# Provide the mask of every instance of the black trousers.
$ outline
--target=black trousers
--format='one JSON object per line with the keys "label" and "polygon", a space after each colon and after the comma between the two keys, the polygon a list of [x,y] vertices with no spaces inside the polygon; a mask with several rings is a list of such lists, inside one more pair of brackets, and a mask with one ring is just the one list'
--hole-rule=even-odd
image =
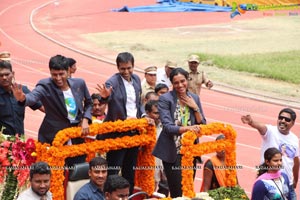
{"label": "black trousers", "polygon": [[[86,159],[86,155],[83,155],[74,157],[66,158],[65,161],[65,165],[69,167],[74,166],[76,164],[80,163],[84,163]],[[84,143],[84,139],[82,138],[75,138],[73,139],[72,140],[72,144],[80,144]]]}
{"label": "black trousers", "polygon": [[121,168],[121,170],[122,176],[126,179],[127,179],[130,184],[130,194],[133,194],[134,184],[135,173],[134,169],[136,166],[137,159],[138,153],[138,147],[134,147],[132,148],[124,149],[111,151],[107,152],[106,157],[106,159],[108,163],[108,175],[118,174]]}
{"label": "black trousers", "polygon": [[[171,197],[174,198],[178,197],[182,197],[182,185],[181,183],[182,179],[181,158],[182,156],[178,154],[175,162],[173,163],[168,163],[163,161],[163,164],[170,192]],[[194,165],[194,178],[195,176],[196,162],[194,158],[193,167]]]}

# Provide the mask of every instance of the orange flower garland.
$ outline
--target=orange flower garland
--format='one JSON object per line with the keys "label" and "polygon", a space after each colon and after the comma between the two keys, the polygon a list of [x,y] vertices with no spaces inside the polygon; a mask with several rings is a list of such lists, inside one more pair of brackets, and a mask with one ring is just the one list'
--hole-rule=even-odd
{"label": "orange flower garland", "polygon": [[[81,137],[81,131],[80,127],[74,127],[65,129],[58,132],[51,147],[49,144],[41,144],[37,141],[37,159],[48,162],[52,169],[51,187],[50,189],[53,194],[53,199],[64,200],[64,192],[62,184],[64,180],[63,167],[65,158],[69,157],[73,157],[85,154],[95,154],[95,152],[106,152],[110,150],[115,150],[125,148],[129,148],[137,146],[145,146],[145,151],[142,155],[143,159],[138,158],[139,160],[143,160],[142,165],[143,166],[152,168],[155,164],[154,156],[150,155],[156,141],[156,127],[148,125],[147,119],[130,119],[130,120],[111,122],[107,122],[100,124],[94,124],[90,125],[90,134],[88,135],[94,136],[98,134],[103,134],[111,132],[125,132],[131,130],[138,130],[140,134],[131,137],[127,136],[113,139],[97,140],[92,142],[69,146],[64,146],[65,142],[72,138]],[[149,194],[152,194],[154,190],[154,170],[144,170],[143,173],[137,173],[137,180],[146,180],[148,181],[139,182],[138,185],[140,187]]]}
{"label": "orange flower garland", "polygon": [[[213,123],[206,125],[200,125],[201,129],[200,133],[196,135],[195,133],[190,131],[185,133],[181,141],[182,145],[181,149],[182,159],[182,187],[183,195],[190,198],[195,197],[193,182],[193,157],[218,151],[225,149],[226,154],[225,161],[225,165],[229,168],[225,169],[226,171],[226,186],[231,187],[235,186],[237,184],[236,179],[236,147],[235,143],[236,139],[236,133],[234,129],[229,125],[225,125],[221,123]],[[204,142],[199,144],[194,145],[195,138],[205,135],[210,135],[218,133],[223,133],[226,139],[221,141],[208,142]]]}
{"label": "orange flower garland", "polygon": [[[65,157],[74,157],[79,155],[88,154],[92,155],[96,152],[106,152],[110,150],[140,146],[142,147],[137,160],[136,180],[136,185],[140,187],[149,194],[152,194],[154,190],[154,176],[155,162],[154,158],[151,154],[156,141],[156,131],[154,126],[149,126],[146,119],[130,119],[130,120],[111,122],[107,122],[100,124],[92,124],[90,127],[90,135],[94,136],[98,134],[103,134],[111,132],[125,132],[131,130],[138,130],[140,134],[131,137],[127,136],[113,139],[97,140],[92,142],[69,146],[64,146],[65,142],[72,138],[81,137],[81,129],[77,127],[68,128],[58,132],[53,142],[53,146],[46,144],[36,143],[37,160],[47,161],[52,168],[53,177],[51,180],[51,190],[53,194],[53,198],[59,200],[64,198],[64,193],[62,184],[64,180],[64,176],[63,169]],[[208,125],[201,125],[201,133],[196,135],[194,132],[186,132],[182,140],[182,146],[181,151],[182,155],[182,175],[183,195],[189,197],[194,197],[195,195],[193,188],[193,157],[225,149],[226,155],[225,162],[226,166],[232,166],[233,168],[226,169],[226,174],[227,178],[226,183],[227,186],[236,186],[236,171],[234,167],[236,164],[235,143],[236,137],[236,133],[230,125],[225,125],[221,123],[212,123]],[[225,140],[212,142],[206,142],[194,145],[194,139],[203,135],[210,135],[222,132],[226,138]]]}
{"label": "orange flower garland", "polygon": [[[139,151],[138,156],[137,163],[137,167],[135,173],[135,185],[140,187],[142,188],[146,188],[149,190],[144,191],[151,195],[154,191],[155,187],[155,182],[153,176],[154,178],[155,162],[154,158],[152,155],[152,151],[154,147],[156,140],[153,141],[153,142],[146,146],[142,146]],[[147,173],[144,172],[146,171]]]}

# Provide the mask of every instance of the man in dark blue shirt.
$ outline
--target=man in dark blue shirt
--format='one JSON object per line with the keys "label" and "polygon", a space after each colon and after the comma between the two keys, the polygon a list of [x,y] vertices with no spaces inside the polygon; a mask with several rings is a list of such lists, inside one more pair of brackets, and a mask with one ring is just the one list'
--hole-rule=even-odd
{"label": "man in dark blue shirt", "polygon": [[[24,124],[25,110],[25,106],[20,104],[15,98],[12,92],[11,87],[12,83],[14,80],[14,71],[12,71],[12,67],[10,62],[2,60],[0,60],[0,132],[7,135],[24,134]],[[43,107],[41,102],[39,102],[34,105],[29,107],[34,110],[39,109],[43,112]],[[22,86],[23,93],[29,93],[30,91],[26,86]]]}
{"label": "man in dark blue shirt", "polygon": [[103,194],[104,185],[105,181],[106,183],[107,175],[107,162],[104,158],[100,157],[94,157],[89,163],[89,170],[90,182],[82,186],[75,195],[74,200],[105,200],[104,193]]}
{"label": "man in dark blue shirt", "polygon": [[127,200],[129,197],[130,184],[129,183],[126,179],[121,176],[120,176],[116,174],[108,176],[106,183],[105,181],[104,189],[105,199],[108,200]]}

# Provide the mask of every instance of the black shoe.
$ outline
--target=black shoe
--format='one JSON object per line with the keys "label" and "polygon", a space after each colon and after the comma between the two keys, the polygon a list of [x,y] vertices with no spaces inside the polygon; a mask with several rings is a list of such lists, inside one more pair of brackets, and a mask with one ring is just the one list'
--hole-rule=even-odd
{"label": "black shoe", "polygon": [[163,180],[159,182],[158,187],[158,188],[157,192],[163,194],[167,197],[168,197],[169,193],[169,189],[168,184],[166,180]]}

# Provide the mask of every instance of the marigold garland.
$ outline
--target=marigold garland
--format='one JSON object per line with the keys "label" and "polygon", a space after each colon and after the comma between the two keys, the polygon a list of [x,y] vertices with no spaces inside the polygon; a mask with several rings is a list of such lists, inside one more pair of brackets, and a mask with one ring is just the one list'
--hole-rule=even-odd
{"label": "marigold garland", "polygon": [[153,159],[152,152],[156,140],[152,141],[149,145],[141,147],[138,154],[137,165],[137,167],[135,173],[135,185],[140,187],[143,188],[147,188],[148,190],[149,191],[145,191],[149,194],[153,194],[155,187],[154,175],[155,167],[155,160]]}
{"label": "marigold garland", "polygon": [[[90,135],[94,136],[98,134],[104,134],[112,132],[125,132],[131,130],[138,130],[140,134],[131,137],[127,136],[113,139],[97,140],[92,142],[69,146],[63,146],[70,138],[75,138],[81,136],[80,128],[74,127],[62,130],[57,133],[52,146],[48,144],[42,144],[38,142],[36,144],[37,159],[45,161],[52,167],[53,177],[51,180],[51,189],[54,199],[64,199],[64,193],[62,184],[64,180],[63,169],[65,157],[74,157],[79,155],[88,154],[92,155],[98,152],[105,152],[112,150],[137,146],[141,146],[137,162],[137,167],[135,180],[137,185],[149,194],[152,194],[154,190],[154,176],[155,162],[154,158],[151,154],[156,141],[156,131],[154,126],[149,126],[146,119],[130,119],[130,120],[111,122],[107,122],[100,124],[92,124],[90,127]],[[183,195],[189,197],[194,197],[193,184],[193,157],[225,149],[226,153],[226,157],[225,162],[226,166],[236,166],[235,142],[236,138],[236,133],[230,125],[225,125],[221,123],[212,123],[208,125],[201,125],[201,133],[196,135],[194,132],[186,132],[182,140],[182,146],[181,151],[182,155],[182,167],[186,170],[182,170],[182,185]],[[211,135],[217,133],[223,133],[227,139],[222,141],[208,142],[194,145],[194,140],[198,137],[205,135]],[[236,171],[234,167],[231,169],[226,169],[226,175],[228,178],[226,182],[227,186],[236,186]]]}
{"label": "marigold garland", "polygon": [[[185,133],[181,141],[182,145],[181,149],[182,159],[181,164],[183,169],[182,172],[182,186],[183,196],[190,197],[190,198],[195,197],[193,182],[193,157],[218,151],[225,149],[226,155],[225,159],[226,171],[226,175],[227,179],[225,183],[227,187],[233,187],[237,184],[236,181],[236,147],[235,143],[237,134],[231,125],[227,125],[220,123],[213,123],[206,125],[200,125],[201,130],[200,133],[196,135],[195,133],[190,131]],[[205,142],[198,144],[194,145],[195,138],[205,135],[219,134],[217,133],[223,133],[226,139],[221,141]]]}
{"label": "marigold garland", "polygon": [[[94,136],[98,134],[104,134],[112,132],[125,132],[131,130],[138,130],[140,134],[131,137],[127,136],[113,139],[100,140],[96,140],[92,142],[69,146],[64,146],[65,143],[71,138],[81,137],[81,131],[80,127],[74,127],[65,129],[58,132],[51,147],[49,144],[43,144],[36,142],[37,159],[40,161],[47,161],[52,168],[51,188],[50,189],[53,194],[53,199],[64,200],[64,193],[63,186],[64,176],[63,169],[65,157],[73,157],[85,154],[94,154],[97,152],[106,152],[110,150],[115,150],[125,148],[129,148],[137,146],[144,146],[144,152],[140,154],[144,157],[137,160],[142,160],[141,166],[150,168],[154,166],[155,162],[154,158],[151,154],[153,148],[156,141],[156,131],[155,126],[150,126],[146,119],[128,119],[130,120],[111,122],[107,122],[100,124],[94,124],[90,125],[90,134],[88,135]],[[146,181],[141,181],[136,184],[149,194],[154,193],[154,169],[152,170],[144,170],[142,174],[137,172],[136,176],[138,180],[148,180]]]}

